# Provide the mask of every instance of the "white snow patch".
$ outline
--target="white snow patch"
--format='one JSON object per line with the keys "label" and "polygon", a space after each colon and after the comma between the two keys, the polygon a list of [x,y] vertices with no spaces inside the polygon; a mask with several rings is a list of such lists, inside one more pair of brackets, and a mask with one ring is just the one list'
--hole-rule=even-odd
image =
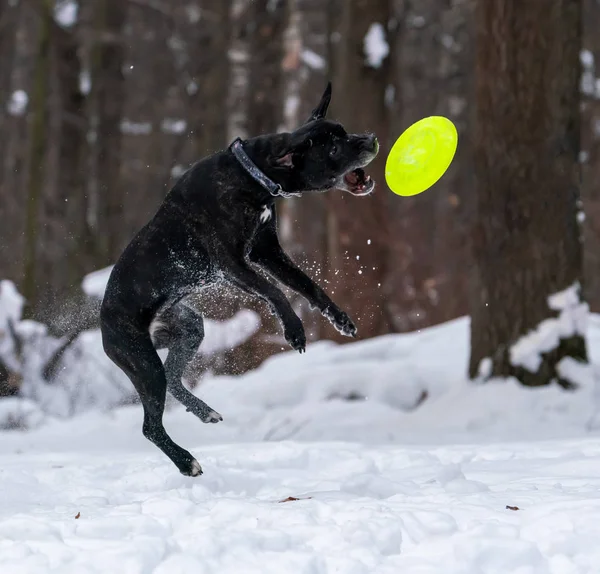
{"label": "white snow patch", "polygon": [[81,93],[85,95],[89,94],[91,90],[91,76],[90,71],[86,69],[81,71],[79,78],[79,85]]}
{"label": "white snow patch", "polygon": [[31,430],[41,425],[44,420],[45,416],[37,404],[32,401],[23,398],[11,397],[5,397],[0,402],[0,430],[13,430],[17,429],[26,430]]}
{"label": "white snow patch", "polygon": [[15,116],[20,116],[24,114],[27,108],[28,102],[28,97],[27,93],[23,90],[15,90],[11,95],[11,97],[7,105],[7,110],[10,115]]}
{"label": "white snow patch", "polygon": [[[20,399],[27,399],[37,406],[37,410],[54,417],[67,417],[97,409],[107,410],[137,401],[138,397],[128,378],[104,353],[101,334],[99,329],[85,331],[79,334],[73,343],[63,352],[51,380],[44,379],[43,371],[64,341],[51,336],[45,325],[32,321],[22,321],[21,316],[23,300],[12,283],[3,280],[0,284],[0,357],[10,370],[20,374],[23,380],[20,390]],[[260,318],[254,311],[242,310],[226,321],[213,321],[205,318],[205,339],[198,353],[209,357],[235,348],[257,332],[260,326]],[[85,293],[92,297],[102,299],[112,266],[85,276],[82,286]],[[19,426],[13,421],[23,418],[31,409],[25,404],[18,418],[13,403],[0,421],[0,426]],[[33,423],[28,414],[28,420],[22,424],[29,428]],[[9,331],[8,324],[10,320],[13,324],[14,337]],[[19,344],[18,357],[15,347],[15,338]],[[3,424],[8,419],[13,422]]]}
{"label": "white snow patch", "polygon": [[196,24],[200,21],[202,13],[201,7],[194,3],[190,3],[186,6],[186,10],[189,22],[192,24]]}
{"label": "white snow patch", "polygon": [[[35,403],[40,411],[50,416],[62,418],[96,410],[109,410],[122,405],[136,402],[138,397],[128,378],[103,352],[101,330],[84,331],[64,353],[60,360],[57,373],[50,382],[43,379],[42,370],[63,341],[50,336],[43,325],[30,321],[22,321],[15,326],[23,347],[20,371],[24,377],[20,392],[22,397]],[[261,319],[251,310],[241,310],[229,320],[222,322],[205,320],[205,340],[198,353],[207,356],[235,348],[258,330]]]}
{"label": "white snow patch", "polygon": [[580,79],[580,89],[582,93],[588,96],[600,98],[600,82],[595,75],[595,65],[594,56],[592,52],[588,50],[582,50],[580,53],[580,60],[582,67],[582,71]]}
{"label": "white snow patch", "polygon": [[186,90],[189,95],[193,95],[197,93],[199,88],[197,83],[191,79],[186,86]]}
{"label": "white snow patch", "polygon": [[510,360],[513,365],[523,367],[532,372],[536,372],[540,367],[542,360],[542,354],[546,353],[557,347],[561,339],[565,339],[577,334],[585,335],[589,313],[589,305],[579,301],[580,284],[577,282],[565,290],[549,296],[547,300],[550,309],[560,312],[558,317],[545,319],[533,330],[520,338],[510,349]]}
{"label": "white snow patch", "polygon": [[389,55],[389,44],[387,43],[385,30],[381,23],[372,23],[364,39],[364,51],[367,65],[373,68],[380,68],[384,59]]}
{"label": "white snow patch", "polygon": [[294,94],[285,99],[285,103],[284,114],[286,118],[295,118],[300,106],[300,98]]}
{"label": "white snow patch", "polygon": [[385,91],[384,98],[384,102],[387,108],[388,107],[392,107],[395,101],[396,89],[394,85],[392,84],[388,84]]}
{"label": "white snow patch", "polygon": [[7,367],[16,372],[20,372],[20,367],[17,355],[17,351],[11,330],[11,326],[15,327],[20,321],[25,300],[18,292],[15,286],[11,281],[5,280],[0,281],[0,356]]}
{"label": "white snow patch", "polygon": [[9,321],[17,322],[20,320],[25,300],[19,293],[16,287],[12,281],[2,280],[0,283],[0,329],[5,329]]}
{"label": "white snow patch", "polygon": [[424,16],[416,14],[409,14],[407,18],[406,17],[407,26],[411,28],[423,28],[426,24],[426,20]]}
{"label": "white snow patch", "polygon": [[91,273],[85,276],[82,282],[82,290],[90,297],[94,297],[100,299],[104,298],[104,293],[111,273],[114,266],[110,266]]}
{"label": "white snow patch", "polygon": [[180,164],[177,164],[172,167],[171,172],[171,177],[174,178],[178,178],[182,176],[187,170],[188,169],[184,166]]}
{"label": "white snow patch", "polygon": [[183,119],[165,118],[161,123],[161,129],[164,133],[175,134],[181,134],[185,132],[187,126],[187,122]]}
{"label": "white snow patch", "polygon": [[304,49],[301,53],[301,60],[310,68],[316,70],[322,70],[326,68],[326,60],[320,55],[313,51],[309,49]]}
{"label": "white snow patch", "polygon": [[122,133],[130,135],[149,135],[152,131],[152,124],[149,122],[134,122],[126,118],[121,121],[120,127]]}
{"label": "white snow patch", "polygon": [[594,66],[594,56],[592,52],[589,50],[585,49],[580,52],[580,61],[583,67],[586,68],[593,68]]}
{"label": "white snow patch", "polygon": [[[588,367],[566,359],[558,367],[585,381],[580,390],[569,394],[556,385],[541,389],[526,389],[511,380],[474,385],[465,381],[470,323],[464,318],[414,334],[387,336],[342,346],[325,341],[309,346],[306,356],[289,352],[270,359],[261,368],[242,377],[211,377],[193,391],[225,416],[218,425],[205,425],[177,405],[165,414],[165,426],[176,441],[198,458],[205,475],[194,479],[181,476],[169,460],[141,435],[142,408],[134,405],[59,421],[46,416],[41,426],[27,432],[0,432],[0,572],[151,572],[159,574],[174,572],[357,574],[409,572],[551,574],[596,572],[600,557],[597,541],[600,521],[600,432],[586,423],[599,408],[594,398],[600,358],[600,317],[592,316],[588,333],[594,366]],[[1,400],[0,412],[27,410],[21,399]],[[416,410],[413,403],[426,388],[428,396]],[[558,305],[571,300],[569,294],[554,298]]]}
{"label": "white snow patch", "polygon": [[261,324],[260,317],[253,311],[246,309],[242,309],[236,313],[233,317],[223,321],[215,321],[204,318],[205,338],[197,353],[204,355],[211,355],[222,351],[231,350],[238,346],[244,342],[257,332]]}
{"label": "white snow patch", "polygon": [[593,71],[583,69],[580,79],[580,89],[583,94],[589,96],[595,96],[596,90],[596,79]]}
{"label": "white snow patch", "polygon": [[450,115],[454,117],[458,117],[465,110],[467,106],[467,102],[465,98],[460,97],[452,95],[448,97],[448,107]]}
{"label": "white snow patch", "polygon": [[490,357],[486,357],[481,360],[478,369],[478,376],[483,379],[487,379],[491,376],[493,365],[492,359]]}
{"label": "white snow patch", "polygon": [[[67,417],[94,409],[108,409],[137,400],[136,394],[128,378],[102,351],[101,335],[99,330],[86,331],[80,334],[75,341],[65,352],[61,358],[57,375],[50,382],[42,379],[41,370],[60,345],[61,341],[49,336],[42,325],[32,323],[26,334],[21,332],[24,343],[24,352],[23,382],[20,395],[36,403],[40,409],[53,417]],[[20,323],[19,330],[24,325]]]}
{"label": "white snow patch", "polygon": [[70,28],[77,22],[78,10],[78,3],[74,0],[59,0],[54,7],[54,18],[57,23],[64,28]]}
{"label": "white snow patch", "polygon": [[228,56],[231,63],[236,64],[241,64],[245,63],[249,61],[249,56],[247,51],[233,48],[228,49]]}
{"label": "white snow patch", "polygon": [[579,281],[561,292],[550,295],[547,299],[548,305],[552,310],[561,311],[577,306],[580,300],[579,296],[580,288]]}
{"label": "white snow patch", "polygon": [[452,36],[448,34],[442,34],[440,39],[442,44],[447,50],[451,50],[456,47],[456,42],[453,36]]}

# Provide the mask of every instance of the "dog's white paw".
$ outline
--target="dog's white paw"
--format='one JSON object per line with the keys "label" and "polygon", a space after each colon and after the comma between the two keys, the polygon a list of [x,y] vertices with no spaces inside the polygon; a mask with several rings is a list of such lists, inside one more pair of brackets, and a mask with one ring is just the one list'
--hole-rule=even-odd
{"label": "dog's white paw", "polygon": [[217,412],[213,410],[211,410],[203,416],[201,420],[205,423],[217,423],[223,420],[223,417]]}
{"label": "dog's white paw", "polygon": [[200,475],[203,473],[202,468],[196,459],[192,460],[191,465],[190,476],[195,477]]}
{"label": "dog's white paw", "polygon": [[196,477],[202,475],[203,473],[202,467],[196,459],[191,458],[186,461],[182,464],[178,464],[179,469],[182,475],[192,477]]}

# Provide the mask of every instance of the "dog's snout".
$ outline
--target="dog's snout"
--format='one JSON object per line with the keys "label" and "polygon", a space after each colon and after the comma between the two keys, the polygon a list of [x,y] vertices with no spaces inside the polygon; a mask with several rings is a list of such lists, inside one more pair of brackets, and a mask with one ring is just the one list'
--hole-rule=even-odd
{"label": "dog's snout", "polygon": [[377,154],[379,149],[379,145],[377,137],[373,134],[367,134],[361,138],[361,146],[364,150],[372,153]]}

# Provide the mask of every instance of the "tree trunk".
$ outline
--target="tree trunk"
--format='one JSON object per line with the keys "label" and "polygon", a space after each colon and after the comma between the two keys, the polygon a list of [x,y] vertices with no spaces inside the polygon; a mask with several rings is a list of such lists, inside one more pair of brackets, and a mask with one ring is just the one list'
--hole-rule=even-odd
{"label": "tree trunk", "polygon": [[[296,96],[299,100],[295,115],[297,125],[290,125],[290,129],[294,129],[308,118],[316,105],[327,83],[329,70],[328,59],[328,38],[329,34],[328,3],[322,0],[297,0],[296,5],[298,16],[298,43],[286,56],[287,65],[298,80]],[[321,194],[306,194],[300,199],[286,201],[288,221],[280,217],[281,238],[292,258],[314,279],[323,286],[324,275],[327,260],[326,197]],[[318,312],[310,310],[305,301],[296,296],[295,301],[298,305],[305,328],[308,341],[318,340],[322,336],[327,337],[334,333],[326,322]]]}
{"label": "tree trunk", "polygon": [[47,104],[49,87],[49,51],[50,31],[52,23],[52,8],[48,0],[40,2],[39,20],[37,36],[37,52],[35,58],[35,68],[33,82],[33,92],[31,98],[31,119],[29,139],[29,173],[27,189],[27,197],[25,221],[25,241],[22,292],[27,302],[25,315],[31,315],[37,304],[38,283],[42,280],[36,267],[37,259],[40,200],[43,192],[44,172],[46,156],[48,121],[48,108]]}
{"label": "tree trunk", "polygon": [[0,113],[0,192],[0,277],[19,282],[23,279],[24,233],[26,193],[15,193],[15,190],[24,190],[26,185],[26,173],[28,118],[27,106],[18,112],[7,105],[13,98],[16,91],[29,92],[33,75],[31,52],[36,52],[35,38],[37,31],[37,20],[22,3],[12,6],[2,1],[0,28],[0,100],[3,106]]}
{"label": "tree trunk", "polygon": [[94,171],[90,185],[90,201],[88,221],[94,238],[96,263],[98,267],[112,263],[118,258],[125,241],[121,224],[124,191],[120,183],[121,152],[122,144],[121,126],[122,114],[125,98],[125,79],[123,73],[125,61],[123,29],[127,6],[123,0],[97,0],[94,18],[94,43],[91,56],[91,91],[93,127],[95,131],[95,139],[93,148],[94,160]]}
{"label": "tree trunk", "polygon": [[283,49],[283,35],[288,22],[287,2],[280,0],[255,0],[250,7],[252,15],[249,23],[248,32],[251,36],[250,55],[250,84],[249,88],[250,106],[247,122],[248,133],[253,136],[277,131],[283,125],[283,106],[282,99],[284,94],[282,69]]}
{"label": "tree trunk", "polygon": [[85,174],[84,163],[86,148],[86,132],[87,124],[84,112],[85,98],[80,89],[81,64],[78,54],[79,45],[76,26],[66,30],[53,21],[50,28],[50,68],[49,121],[47,139],[52,143],[46,151],[46,163],[48,167],[44,176],[44,185],[39,211],[39,230],[37,236],[37,248],[36,267],[45,287],[37,293],[35,304],[37,320],[60,319],[64,312],[63,303],[79,291],[81,278],[92,268],[85,265],[85,250],[81,248],[85,227]]}
{"label": "tree trunk", "polygon": [[[257,0],[248,5],[248,17],[246,31],[249,37],[249,67],[248,114],[246,122],[246,130],[250,137],[275,132],[281,129],[284,123],[284,76],[282,68],[282,62],[284,58],[284,34],[289,22],[289,2],[281,0]],[[258,334],[243,345],[235,349],[236,365],[239,372],[258,366],[269,356],[283,348],[287,350],[287,345],[280,336],[281,328],[262,301],[251,300],[248,305],[260,314],[262,326]],[[285,209],[284,202],[279,202],[278,210]],[[235,293],[234,298],[239,300],[239,294]]]}
{"label": "tree trunk", "polygon": [[422,194],[412,197],[400,197],[388,192],[388,213],[394,232],[389,242],[389,270],[386,287],[386,302],[396,332],[417,330],[468,314],[468,273],[471,255],[469,236],[473,205],[472,120],[474,50],[473,1],[442,2],[435,0],[420,0],[409,2],[396,2],[390,25],[391,51],[393,55],[391,76],[386,94],[392,143],[411,124],[427,116],[440,115],[450,118],[458,130],[460,143],[452,165],[434,187]]}
{"label": "tree trunk", "polygon": [[194,66],[192,78],[198,88],[190,97],[191,124],[195,146],[196,160],[226,147],[227,143],[227,100],[230,74],[228,52],[231,37],[230,20],[230,3],[219,0],[204,0],[201,5],[206,16],[197,23],[198,34],[190,56]]}
{"label": "tree trunk", "polygon": [[476,8],[477,30],[475,159],[477,183],[478,221],[474,231],[475,289],[472,305],[470,376],[516,376],[524,385],[539,386],[556,381],[566,386],[572,383],[561,360],[567,356],[582,362],[587,360],[582,317],[587,310],[578,287],[582,279],[582,245],[577,217],[580,184],[579,147],[580,136],[579,97],[581,30],[581,0],[558,0],[524,3],[520,0],[479,0]]}
{"label": "tree trunk", "polygon": [[[389,119],[385,101],[386,88],[389,82],[390,54],[375,63],[368,63],[364,40],[368,33],[378,29],[389,45],[387,26],[390,14],[390,0],[347,0],[340,5],[332,3],[332,21],[339,24],[340,39],[335,48],[332,72],[333,80],[333,96],[329,118],[340,120],[351,133],[374,132],[380,141],[380,153],[367,170],[377,183],[375,193],[367,197],[357,197],[338,191],[328,193],[328,253],[327,288],[335,302],[356,321],[360,337],[372,337],[393,331],[386,305],[385,282],[386,284],[389,234],[384,169],[389,137],[388,131]],[[341,11],[341,19],[335,15]]]}
{"label": "tree trunk", "polygon": [[597,183],[600,179],[600,37],[598,31],[600,24],[600,3],[595,0],[583,0],[584,38],[584,47],[581,58],[583,67],[581,81],[582,103],[582,150],[580,156],[583,174],[582,199],[585,210],[584,233],[584,260],[586,297],[593,312],[600,312],[600,187]]}

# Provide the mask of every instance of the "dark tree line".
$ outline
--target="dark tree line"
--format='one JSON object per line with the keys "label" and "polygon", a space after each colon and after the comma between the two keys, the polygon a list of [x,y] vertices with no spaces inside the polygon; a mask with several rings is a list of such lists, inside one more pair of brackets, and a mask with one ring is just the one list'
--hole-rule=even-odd
{"label": "dark tree line", "polygon": [[[112,264],[130,238],[150,217],[177,176],[197,158],[226,146],[234,137],[294,127],[308,116],[327,79],[334,80],[332,114],[351,130],[376,132],[383,147],[372,171],[380,187],[372,197],[360,199],[337,193],[282,203],[281,236],[291,254],[333,294],[335,301],[357,319],[362,337],[418,329],[473,312],[473,325],[486,337],[474,336],[473,374],[483,358],[495,356],[547,316],[546,295],[580,279],[593,310],[600,309],[599,210],[597,183],[600,131],[600,89],[595,87],[595,57],[600,57],[600,7],[596,1],[427,0],[79,0],[76,20],[60,17],[74,0],[22,0],[0,3],[0,277],[14,280],[28,300],[28,315],[59,325],[71,322],[83,274]],[[386,189],[382,170],[391,144],[411,122],[436,113],[453,119],[459,131],[459,149],[452,167],[435,188],[416,198],[397,198]],[[262,336],[247,343],[224,368],[234,371],[246,369],[281,348],[276,326],[264,312]],[[504,302],[514,296],[502,278],[513,277],[512,270],[529,268],[533,260],[540,275],[525,270],[517,283],[533,297],[526,313],[519,298],[500,319],[478,304],[487,297]],[[298,300],[311,339],[333,336],[330,330]],[[209,315],[218,318],[252,302],[219,292],[229,303],[209,305]],[[585,210],[583,254],[572,213],[580,191]],[[375,64],[369,60],[365,37],[379,34],[384,51]],[[560,272],[548,277],[545,260],[556,255]],[[496,332],[485,326],[501,319],[511,325]],[[505,356],[494,363],[495,373],[507,373]],[[580,76],[580,50],[587,79],[587,88]],[[575,355],[584,356],[580,342],[573,341]],[[577,270],[581,257],[585,262],[585,278]],[[584,175],[581,190],[577,180],[580,165]],[[506,220],[490,224],[501,210]],[[500,147],[505,135],[512,153]],[[536,200],[543,196],[543,209],[536,211]]]}

